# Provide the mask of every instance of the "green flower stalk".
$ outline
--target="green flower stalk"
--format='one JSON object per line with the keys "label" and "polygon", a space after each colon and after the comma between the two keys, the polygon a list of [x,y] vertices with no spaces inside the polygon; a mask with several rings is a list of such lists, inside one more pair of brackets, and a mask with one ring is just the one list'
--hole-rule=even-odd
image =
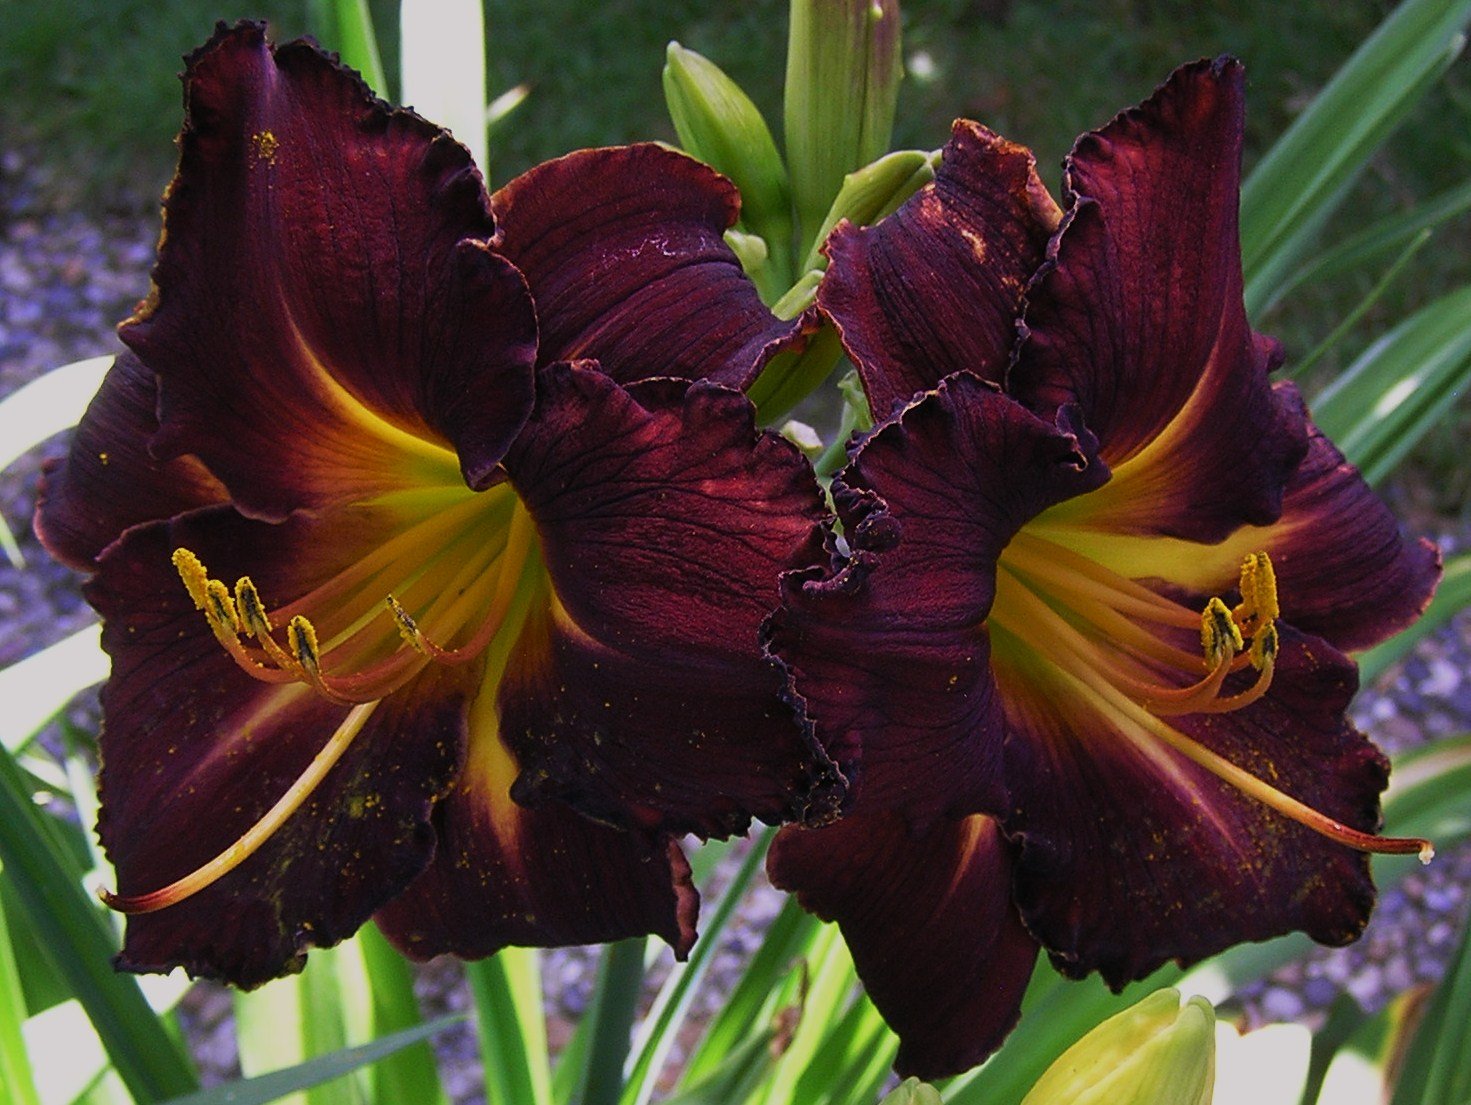
{"label": "green flower stalk", "polygon": [[1215,1017],[1213,1007],[1202,997],[1193,997],[1182,1005],[1176,989],[1160,990],[1094,1028],[1053,1063],[1023,1100],[1023,1105],[1211,1105],[1215,1079]]}
{"label": "green flower stalk", "polygon": [[791,5],[789,47],[785,92],[785,136],[795,207],[801,232],[802,254],[811,244],[847,174],[879,158],[888,150],[902,69],[899,0],[795,0]]}
{"label": "green flower stalk", "polygon": [[766,122],[745,92],[712,61],[672,41],[667,49],[663,83],[668,109],[684,150],[729,177],[738,187],[742,196],[741,228],[763,239],[767,249],[766,270],[777,295],[792,282],[790,248],[793,227],[788,173]]}

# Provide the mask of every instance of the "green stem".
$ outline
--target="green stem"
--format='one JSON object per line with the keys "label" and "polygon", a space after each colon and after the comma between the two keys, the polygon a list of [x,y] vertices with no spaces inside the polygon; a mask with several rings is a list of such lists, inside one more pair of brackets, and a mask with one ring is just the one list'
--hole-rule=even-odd
{"label": "green stem", "polygon": [[625,1065],[629,1054],[645,969],[646,939],[632,939],[611,944],[605,950],[600,964],[595,992],[587,1016],[592,1020],[592,1034],[580,1091],[573,1099],[581,1105],[617,1105],[623,1090]]}

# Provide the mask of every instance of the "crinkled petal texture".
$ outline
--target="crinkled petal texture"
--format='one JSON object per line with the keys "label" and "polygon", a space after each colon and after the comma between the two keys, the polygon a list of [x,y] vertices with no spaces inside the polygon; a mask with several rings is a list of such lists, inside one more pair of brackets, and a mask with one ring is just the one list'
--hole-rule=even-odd
{"label": "crinkled petal texture", "polygon": [[756,647],[758,625],[777,601],[779,573],[811,564],[821,556],[823,505],[809,466],[788,441],[754,430],[752,407],[741,394],[709,382],[649,381],[630,393],[592,366],[558,363],[541,372],[536,413],[506,461],[511,480],[537,524],[555,597],[545,654],[509,670],[502,694],[503,729],[523,772],[513,793],[524,803],[559,798],[598,819],[642,829],[720,835],[743,831],[752,815],[774,822],[804,816],[809,803],[832,804],[840,784],[826,755],[795,727],[777,695],[780,680]]}
{"label": "crinkled petal texture", "polygon": [[134,970],[165,970],[180,964],[194,974],[252,986],[299,966],[308,945],[330,945],[349,935],[423,869],[434,849],[429,810],[454,777],[464,736],[465,691],[431,672],[401,692],[364,711],[330,703],[299,682],[262,683],[235,665],[195,609],[169,562],[173,549],[187,546],[227,579],[250,572],[264,595],[303,595],[340,565],[379,546],[393,523],[380,512],[357,512],[327,528],[304,516],[279,525],[250,521],[223,505],[135,527],[103,553],[87,595],[104,619],[104,646],[113,659],[113,675],[104,688],[100,834],[125,896],[152,893],[193,872],[235,843],[290,788],[340,725],[362,725],[351,745],[303,805],[253,856],[216,883],[160,911],[130,918],[120,964]]}
{"label": "crinkled petal texture", "polygon": [[1148,101],[1079,140],[1067,162],[1067,213],[1044,266],[1027,290],[1025,332],[1007,383],[1010,392],[1037,411],[1077,403],[1115,476],[1105,491],[1110,529],[1215,542],[1244,524],[1270,524],[1281,511],[1283,490],[1305,454],[1307,433],[1294,395],[1269,388],[1266,376],[1278,359],[1275,344],[1251,332],[1244,311],[1237,211],[1245,80],[1239,62],[1224,59],[1182,67]]}
{"label": "crinkled petal texture", "polygon": [[775,886],[796,892],[803,906],[821,918],[838,922],[869,997],[902,1041],[895,1065],[901,1074],[933,1079],[959,1073],[977,1064],[998,1046],[1016,1022],[1037,955],[1037,943],[1024,928],[1010,899],[1011,859],[995,820],[981,815],[941,821],[923,832],[912,829],[898,813],[857,814],[825,828],[783,828],[773,845],[767,864]]}
{"label": "crinkled petal texture", "polygon": [[272,47],[259,24],[223,29],[189,59],[179,169],[165,202],[165,230],[150,298],[121,330],[123,339],[161,380],[160,428],[150,447],[161,458],[194,453],[225,485],[238,506],[258,516],[280,519],[293,509],[331,504],[438,479],[449,447],[457,451],[466,480],[484,485],[532,406],[535,317],[521,274],[486,245],[495,230],[481,180],[466,151],[439,128],[375,99],[360,80],[307,42]]}
{"label": "crinkled petal texture", "polygon": [[996,559],[1019,526],[1050,503],[1096,486],[1105,473],[1090,459],[1091,443],[1070,428],[1043,422],[975,376],[957,374],[879,428],[863,443],[833,487],[852,555],[829,570],[792,573],[784,578],[782,608],[765,630],[769,649],[788,670],[788,694],[817,738],[852,778],[856,810],[897,809],[917,823],[978,812],[1001,813],[1007,804],[1000,777],[1002,723],[983,625],[994,595]]}
{"label": "crinkled petal texture", "polygon": [[774,352],[801,337],[799,321],[779,321],[765,306],[722,236],[738,217],[740,202],[735,185],[692,157],[651,143],[580,151],[532,168],[497,192],[492,201],[499,228],[498,248],[525,274],[535,299],[541,331],[541,362],[596,358],[606,373],[624,383],[655,375],[712,380],[744,391]]}
{"label": "crinkled petal texture", "polygon": [[1000,383],[1016,336],[1016,321],[1026,283],[1040,264],[1062,212],[1037,178],[1033,154],[975,123],[959,119],[945,148],[935,179],[879,224],[863,229],[843,222],[824,246],[831,264],[819,291],[819,306],[835,323],[861,377],[874,417],[882,419],[953,372],[965,370]]}

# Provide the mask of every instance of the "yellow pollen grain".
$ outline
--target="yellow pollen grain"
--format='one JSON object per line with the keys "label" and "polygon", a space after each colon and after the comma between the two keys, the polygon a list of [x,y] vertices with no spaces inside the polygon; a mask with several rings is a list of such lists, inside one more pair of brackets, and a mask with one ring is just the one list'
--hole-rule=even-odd
{"label": "yellow pollen grain", "polygon": [[187,549],[181,547],[176,549],[172,555],[171,560],[196,608],[204,611],[207,601],[209,580],[207,570],[197,556]]}
{"label": "yellow pollen grain", "polygon": [[257,157],[269,164],[274,163],[276,153],[280,143],[272,131],[267,130],[254,133],[251,138]]}

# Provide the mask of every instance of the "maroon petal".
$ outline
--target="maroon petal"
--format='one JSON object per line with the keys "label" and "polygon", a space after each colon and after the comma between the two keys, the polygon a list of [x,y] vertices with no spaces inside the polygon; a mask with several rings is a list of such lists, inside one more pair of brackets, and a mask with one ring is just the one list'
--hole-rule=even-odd
{"label": "maroon petal", "polygon": [[[1015,891],[1024,918],[1062,971],[1079,976],[1096,968],[1114,988],[1146,975],[1169,959],[1190,964],[1234,944],[1301,930],[1322,943],[1346,944],[1361,932],[1375,897],[1366,856],[1322,837],[1221,781],[1154,738],[1132,737],[1081,696],[1077,686],[1045,666],[1009,667],[1004,660],[997,666],[1013,732],[1007,744],[1007,777],[1016,807],[1005,828],[1020,841]],[[1235,712],[1162,718],[1188,737],[1291,796],[1355,829],[1372,832],[1379,824],[1378,797],[1387,780],[1388,762],[1343,716],[1357,682],[1353,665],[1328,645],[1283,626],[1276,676],[1266,697]]]}
{"label": "maroon petal", "polygon": [[513,795],[525,803],[556,797],[597,818],[626,825],[708,835],[742,832],[752,815],[774,821],[801,816],[811,789],[830,785],[831,764],[804,739],[776,694],[780,682],[759,651],[756,628],[777,599],[779,574],[820,556],[824,509],[808,464],[786,440],[755,432],[750,404],[740,394],[707,382],[653,381],[631,394],[592,367],[555,364],[539,375],[537,411],[506,461],[511,480],[537,525],[556,597],[543,648],[509,673],[502,693],[504,733],[524,771]]}
{"label": "maroon petal", "polygon": [[1088,460],[1090,444],[1069,429],[1049,426],[974,376],[958,374],[868,437],[833,487],[852,557],[827,576],[816,570],[785,577],[782,608],[767,630],[770,649],[788,670],[790,696],[823,746],[854,778],[862,809],[896,808],[924,825],[934,818],[1005,809],[1000,779],[1001,716],[989,667],[989,645],[982,626],[994,595],[996,558],[1018,528],[1054,500],[1090,489],[1105,474]]}
{"label": "maroon petal", "polygon": [[[1407,539],[1393,514],[1325,436],[1309,423],[1309,453],[1287,485],[1281,517],[1268,527],[1244,527],[1216,545],[1113,533],[1113,484],[1087,500],[1067,504],[1061,509],[1076,508],[1075,522],[1086,532],[1090,555],[1121,575],[1165,580],[1198,594],[1228,594],[1234,590],[1243,557],[1266,550],[1275,566],[1283,618],[1303,631],[1319,635],[1341,650],[1364,650],[1409,625],[1425,609],[1440,575],[1440,554],[1429,541]],[[1162,494],[1183,495],[1182,489]]]}
{"label": "maroon petal", "polygon": [[[1112,470],[1110,528],[1218,541],[1243,524],[1269,524],[1281,510],[1281,491],[1307,448],[1301,414],[1291,395],[1271,390],[1267,375],[1280,358],[1274,343],[1253,334],[1245,318],[1237,215],[1245,84],[1240,63],[1223,59],[1182,67],[1150,100],[1079,140],[1067,163],[1070,209],[1050,252],[1053,256],[1028,289],[1024,333],[1007,386],[1039,412],[1076,402]],[[1165,498],[1155,493],[1161,480],[1187,491]]]}
{"label": "maroon petal", "polygon": [[468,959],[488,956],[506,946],[557,946],[606,942],[653,933],[661,937],[683,958],[694,941],[698,900],[682,850],[671,838],[623,831],[590,821],[561,803],[549,802],[531,810],[514,803],[509,792],[518,767],[499,735],[492,693],[483,693],[472,714],[470,743],[460,780],[435,811],[438,848],[433,863],[405,894],[380,911],[377,920],[394,943],[417,960],[447,952]]}
{"label": "maroon petal", "polygon": [[[103,645],[113,658],[113,675],[104,690],[99,832],[126,898],[149,894],[196,870],[238,840],[287,790],[348,716],[348,708],[325,701],[304,685],[260,683],[237,667],[215,640],[178,581],[168,560],[174,547],[186,546],[226,574],[251,570],[263,594],[291,592],[310,580],[323,554],[318,534],[244,520],[227,508],[213,507],[176,520],[137,526],[104,553],[87,595],[105,618]],[[253,855],[213,884],[157,912],[130,916],[120,964],[132,970],[165,970],[179,964],[195,975],[220,978],[248,987],[300,968],[306,949],[343,940],[425,868],[435,847],[430,808],[453,780],[464,734],[465,690],[435,669],[372,708],[360,733],[304,804]],[[339,554],[349,555],[364,535],[338,530]]]}
{"label": "maroon petal", "polygon": [[1011,861],[995,821],[980,815],[957,821],[944,819],[924,833],[913,833],[895,814],[854,815],[821,829],[786,828],[777,836],[767,863],[772,880],[779,888],[796,892],[803,906],[825,920],[838,922],[867,993],[901,1041],[896,1070],[928,1079],[957,1074],[977,1064],[998,1047],[1018,1019],[1021,1001],[1036,960],[1037,944],[1023,927],[1009,895]]}
{"label": "maroon petal", "polygon": [[598,359],[604,371],[622,383],[657,376],[712,380],[744,390],[773,353],[798,330],[797,322],[781,322],[768,311],[722,236],[739,215],[739,194],[728,180],[689,156],[652,144],[580,151],[535,167],[496,192],[492,202],[500,228],[499,248],[525,273],[534,295],[541,332],[540,364],[582,358]]}
{"label": "maroon petal", "polygon": [[1042,261],[1048,239],[1061,214],[1037,176],[1033,154],[974,123],[958,120],[933,181],[877,226],[861,229],[843,222],[825,244],[831,263],[819,293],[819,305],[833,319],[860,374],[875,418],[880,418],[953,372],[965,370],[1000,383],[1015,337],[1024,286]]}
{"label": "maroon petal", "polygon": [[149,454],[145,445],[156,430],[157,381],[130,352],[120,354],[76,429],[66,457],[46,469],[34,526],[49,552],[76,570],[90,573],[100,552],[132,525],[170,517],[199,506],[224,501],[227,493],[193,456],[160,461]]}
{"label": "maroon petal", "polygon": [[465,150],[439,128],[375,99],[360,79],[306,42],[272,48],[259,25],[245,24],[218,34],[189,59],[179,170],[165,201],[165,227],[153,292],[121,334],[161,382],[161,429],[151,446],[160,458],[196,453],[245,509],[278,519],[295,507],[336,502],[418,482],[457,460],[449,449],[463,449],[465,476],[480,487],[530,410],[536,324],[524,283],[515,268],[484,245],[495,230],[481,181]]}

